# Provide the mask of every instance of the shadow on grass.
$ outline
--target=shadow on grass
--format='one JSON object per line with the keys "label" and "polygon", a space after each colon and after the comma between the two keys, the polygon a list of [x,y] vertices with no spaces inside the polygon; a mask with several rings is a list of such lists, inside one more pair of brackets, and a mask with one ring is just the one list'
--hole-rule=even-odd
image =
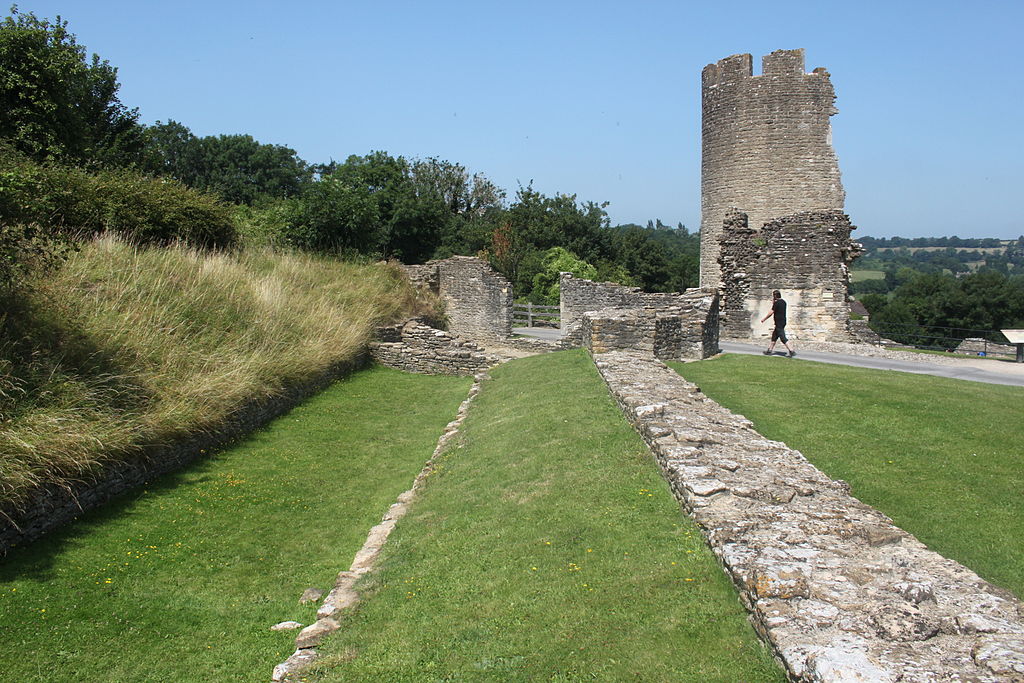
{"label": "shadow on grass", "polygon": [[48,532],[39,539],[11,549],[0,561],[0,582],[22,579],[45,582],[54,578],[53,568],[62,553],[78,544],[80,540],[107,527],[110,523],[129,516],[143,495],[160,497],[172,493],[183,483],[194,484],[208,482],[215,479],[211,471],[224,451],[244,444],[247,440],[260,432],[262,428],[242,438],[233,440],[218,447],[212,452],[193,461],[181,469],[160,475],[140,486],[115,496],[58,529]]}

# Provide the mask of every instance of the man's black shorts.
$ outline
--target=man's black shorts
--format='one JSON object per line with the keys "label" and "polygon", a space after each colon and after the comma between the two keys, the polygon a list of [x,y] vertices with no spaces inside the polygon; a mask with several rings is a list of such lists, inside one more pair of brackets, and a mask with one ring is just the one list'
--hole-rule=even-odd
{"label": "man's black shorts", "polygon": [[788,343],[788,339],[785,333],[785,327],[775,327],[772,332],[771,341],[774,342],[777,340],[781,340],[784,344]]}

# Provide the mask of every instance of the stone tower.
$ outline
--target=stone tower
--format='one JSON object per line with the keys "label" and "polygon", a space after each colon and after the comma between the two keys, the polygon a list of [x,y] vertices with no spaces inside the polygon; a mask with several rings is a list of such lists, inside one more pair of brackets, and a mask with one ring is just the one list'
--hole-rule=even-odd
{"label": "stone tower", "polygon": [[770,220],[803,211],[843,209],[844,198],[837,158],[831,143],[830,116],[837,112],[834,106],[835,95],[827,70],[820,68],[804,73],[804,50],[778,50],[762,58],[762,76],[753,76],[751,54],[733,55],[705,67],[702,76],[702,147],[700,287],[718,288],[720,284],[719,243],[727,210],[735,207],[748,214],[750,227],[757,229]]}

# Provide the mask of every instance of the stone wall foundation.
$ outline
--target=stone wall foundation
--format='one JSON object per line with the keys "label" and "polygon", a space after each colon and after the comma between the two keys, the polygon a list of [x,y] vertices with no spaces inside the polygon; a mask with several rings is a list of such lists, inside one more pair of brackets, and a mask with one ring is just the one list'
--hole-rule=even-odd
{"label": "stone wall foundation", "polygon": [[696,521],[712,549],[739,590],[754,627],[775,652],[793,682],[860,681],[918,683],[950,681],[985,683],[1024,681],[1024,606],[1010,593],[988,583],[967,568],[932,551],[884,515],[854,498],[845,482],[830,480],[796,451],[759,435],[748,420],[717,405],[691,384],[647,353],[594,353],[595,363],[626,416],[646,441],[677,498]]}

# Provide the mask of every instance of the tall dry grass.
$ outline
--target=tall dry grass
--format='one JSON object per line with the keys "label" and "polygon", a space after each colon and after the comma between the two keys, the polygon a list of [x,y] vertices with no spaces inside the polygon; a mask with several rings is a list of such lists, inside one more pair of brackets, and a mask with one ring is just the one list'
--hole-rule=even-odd
{"label": "tall dry grass", "polygon": [[250,401],[271,397],[359,356],[375,326],[407,313],[416,300],[394,266],[348,263],[312,255],[254,250],[234,254],[202,252],[185,247],[139,248],[105,236],[85,245],[63,268],[38,284],[4,321],[0,343],[0,487],[0,503],[18,503],[39,484],[66,484],[86,476],[111,458],[120,458],[144,445],[168,443],[187,435],[215,428]]}

